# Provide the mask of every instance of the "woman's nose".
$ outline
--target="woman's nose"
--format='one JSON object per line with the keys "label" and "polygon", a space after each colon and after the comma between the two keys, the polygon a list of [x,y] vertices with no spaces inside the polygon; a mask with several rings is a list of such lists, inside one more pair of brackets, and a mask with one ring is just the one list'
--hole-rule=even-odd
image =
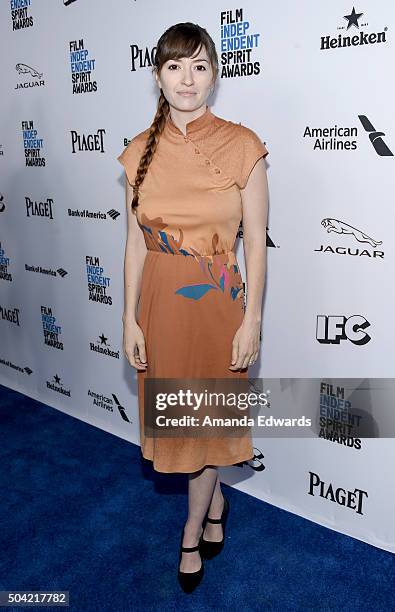
{"label": "woman's nose", "polygon": [[193,82],[193,78],[192,71],[189,69],[187,69],[183,71],[182,78],[183,83],[188,84],[194,83]]}

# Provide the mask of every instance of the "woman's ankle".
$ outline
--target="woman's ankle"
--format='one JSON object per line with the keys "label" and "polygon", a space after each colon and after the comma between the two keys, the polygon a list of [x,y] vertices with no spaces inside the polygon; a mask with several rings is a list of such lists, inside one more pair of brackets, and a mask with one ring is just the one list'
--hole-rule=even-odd
{"label": "woman's ankle", "polygon": [[187,520],[184,526],[184,538],[187,539],[194,539],[198,540],[199,539],[203,529],[202,524],[197,525],[195,522],[190,522]]}
{"label": "woman's ankle", "polygon": [[213,519],[220,518],[223,510],[225,501],[224,498],[222,491],[221,492],[221,496],[219,501],[213,497],[213,498],[209,507],[208,512],[208,517]]}

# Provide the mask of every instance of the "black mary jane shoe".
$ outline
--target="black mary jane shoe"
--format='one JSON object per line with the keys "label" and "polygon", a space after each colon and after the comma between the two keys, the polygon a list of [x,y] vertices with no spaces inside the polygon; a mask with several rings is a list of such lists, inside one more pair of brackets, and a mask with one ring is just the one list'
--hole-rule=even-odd
{"label": "black mary jane shoe", "polygon": [[[201,566],[196,572],[182,572],[178,567],[178,579],[181,586],[185,593],[191,593],[200,583],[203,577],[204,571],[203,560]],[[200,550],[203,531],[203,529],[199,539],[198,545],[191,547],[183,547],[182,544],[183,540],[184,532],[182,532],[181,538],[179,558],[179,564],[180,564],[183,552],[192,552]]]}
{"label": "black mary jane shoe", "polygon": [[212,541],[208,541],[204,539],[202,533],[201,540],[201,547],[200,547],[202,558],[206,559],[210,559],[219,554],[222,550],[224,546],[225,536],[225,527],[230,505],[228,500],[224,495],[224,505],[221,517],[220,519],[212,519],[207,517],[206,521],[215,524],[222,524],[223,532],[223,536],[222,540],[218,542]]}

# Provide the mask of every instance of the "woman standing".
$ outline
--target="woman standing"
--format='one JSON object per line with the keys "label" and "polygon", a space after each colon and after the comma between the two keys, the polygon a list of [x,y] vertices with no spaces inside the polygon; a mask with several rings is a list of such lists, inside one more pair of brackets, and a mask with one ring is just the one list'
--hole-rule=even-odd
{"label": "woman standing", "polygon": [[[264,160],[267,150],[256,134],[248,128],[216,116],[206,102],[214,87],[218,72],[218,59],[214,43],[205,29],[196,24],[187,22],[174,25],[165,31],[157,43],[154,67],[155,78],[160,91],[156,115],[150,127],[135,136],[117,159],[123,164],[127,175],[126,190],[128,229],[125,257],[124,351],[131,365],[137,369],[139,396],[140,438],[142,455],[153,462],[153,468],[160,472],[183,472],[189,475],[188,518],[182,531],[178,575],[182,588],[190,593],[203,577],[203,558],[211,558],[223,548],[225,520],[230,502],[222,495],[217,468],[253,459],[252,437],[215,439],[205,438],[149,437],[144,434],[144,378],[248,378],[248,366],[256,361],[259,351],[262,297],[266,265],[267,180]],[[249,302],[244,306],[243,282],[233,247],[242,217]]]}

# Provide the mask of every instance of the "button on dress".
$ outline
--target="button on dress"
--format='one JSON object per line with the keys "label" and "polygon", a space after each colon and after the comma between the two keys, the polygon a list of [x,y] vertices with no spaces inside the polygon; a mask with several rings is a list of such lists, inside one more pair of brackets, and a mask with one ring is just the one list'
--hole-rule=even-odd
{"label": "button on dress", "polygon": [[[144,334],[148,366],[145,371],[137,372],[141,449],[143,457],[152,461],[155,471],[191,473],[207,465],[226,466],[253,459],[252,436],[218,438],[188,437],[149,437],[144,435],[144,378],[248,378],[248,370],[230,371],[233,338],[242,321],[245,312],[243,282],[234,250],[234,246],[242,214],[240,189],[245,187],[250,173],[256,162],[269,152],[255,132],[246,127],[218,117],[207,106],[203,115],[187,123],[185,136],[168,116],[157,147],[139,192],[139,203],[136,214],[139,226],[144,235],[147,251],[142,273],[137,321]],[[117,158],[124,167],[129,182],[132,186],[149,131],[147,129],[135,136]]]}

